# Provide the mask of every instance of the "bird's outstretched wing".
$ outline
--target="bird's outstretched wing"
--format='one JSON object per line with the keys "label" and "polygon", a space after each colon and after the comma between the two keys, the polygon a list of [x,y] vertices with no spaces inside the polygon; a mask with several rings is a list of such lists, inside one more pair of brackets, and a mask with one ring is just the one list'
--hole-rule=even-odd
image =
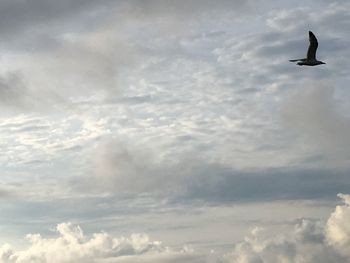
{"label": "bird's outstretched wing", "polygon": [[309,32],[309,45],[307,53],[307,60],[316,60],[316,51],[318,47],[318,42],[314,34],[310,31]]}
{"label": "bird's outstretched wing", "polygon": [[296,62],[301,61],[303,61],[301,62],[306,61],[305,57],[304,59],[293,59],[288,61],[292,62]]}

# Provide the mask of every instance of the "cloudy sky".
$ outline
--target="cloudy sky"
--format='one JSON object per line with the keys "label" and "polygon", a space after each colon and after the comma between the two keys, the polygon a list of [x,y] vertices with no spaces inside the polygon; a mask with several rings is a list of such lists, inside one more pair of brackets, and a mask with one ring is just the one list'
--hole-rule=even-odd
{"label": "cloudy sky", "polygon": [[[350,53],[350,2],[343,0],[215,0],[60,0],[0,0],[0,176],[0,263],[120,263],[322,263],[350,261],[350,105],[349,99]],[[328,64],[315,67],[300,67],[287,60],[305,57],[310,29],[319,40],[318,58]]]}

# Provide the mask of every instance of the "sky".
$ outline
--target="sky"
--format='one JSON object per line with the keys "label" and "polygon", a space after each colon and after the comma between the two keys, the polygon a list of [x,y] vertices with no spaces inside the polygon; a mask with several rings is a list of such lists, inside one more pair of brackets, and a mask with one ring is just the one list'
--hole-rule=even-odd
{"label": "sky", "polygon": [[[215,0],[99,0],[0,0],[0,224],[0,263],[139,263],[322,263],[350,261],[350,115],[349,88],[350,2],[341,0]],[[315,34],[319,43],[317,58],[327,63],[316,67],[300,67],[287,60],[306,57],[309,29]]]}

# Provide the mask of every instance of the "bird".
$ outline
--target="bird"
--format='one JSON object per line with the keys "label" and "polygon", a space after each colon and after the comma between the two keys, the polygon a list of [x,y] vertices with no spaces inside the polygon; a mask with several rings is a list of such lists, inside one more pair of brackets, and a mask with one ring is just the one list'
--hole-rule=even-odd
{"label": "bird", "polygon": [[313,33],[314,32],[309,31],[309,45],[307,53],[307,57],[302,59],[293,59],[288,61],[293,62],[298,62],[297,65],[301,66],[305,65],[306,66],[315,66],[323,64],[327,64],[325,62],[319,61],[316,58],[316,51],[318,47],[318,43],[317,39]]}

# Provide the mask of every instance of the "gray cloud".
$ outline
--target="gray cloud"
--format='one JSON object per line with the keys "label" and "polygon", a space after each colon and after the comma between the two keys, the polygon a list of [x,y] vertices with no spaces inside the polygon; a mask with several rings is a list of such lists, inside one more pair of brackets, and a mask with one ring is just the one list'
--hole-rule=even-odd
{"label": "gray cloud", "polygon": [[230,8],[234,11],[237,11],[249,6],[250,1],[237,0],[233,1],[225,0],[220,0],[214,3],[209,0],[192,0],[186,1],[182,0],[178,1],[164,0],[152,0],[148,1],[136,0],[126,2],[131,11],[136,12],[138,15],[151,17],[155,15],[164,16],[172,16],[172,15],[180,17],[183,16],[189,17],[194,14],[199,14],[203,12],[211,12],[219,10],[224,11]]}
{"label": "gray cloud", "polygon": [[[118,25],[135,20],[144,19],[146,18],[154,21],[161,18],[168,22],[171,17],[171,23],[173,30],[176,24],[185,24],[182,20],[186,18],[195,20],[194,15],[213,11],[214,10],[225,10],[229,8],[242,11],[242,8],[247,7],[247,1],[238,0],[234,1],[220,0],[214,4],[210,1],[200,1],[196,0],[184,1],[167,1],[152,0],[147,2],[136,0],[129,1],[121,0],[115,1],[109,0],[95,1],[89,0],[85,1],[81,0],[76,1],[70,0],[57,1],[49,0],[35,0],[23,1],[15,0],[13,1],[5,0],[0,2],[0,32],[3,37],[2,46],[8,49],[27,50],[31,50],[36,52],[41,49],[60,46],[61,42],[57,39],[61,34],[83,31],[88,31],[109,19],[114,19],[115,15],[119,18],[115,27],[120,29]],[[174,19],[179,17],[183,19]]]}
{"label": "gray cloud", "polygon": [[307,143],[320,150],[330,158],[339,161],[343,160],[347,161],[350,156],[349,147],[350,149],[350,141],[349,137],[350,129],[350,119],[342,114],[337,106],[337,102],[334,96],[334,89],[328,85],[323,83],[316,84],[310,83],[305,85],[307,89],[300,89],[295,95],[288,99],[282,111],[283,120],[287,128],[295,132]]}
{"label": "gray cloud", "polygon": [[102,189],[106,189],[114,191],[117,190],[121,192],[142,192],[153,191],[157,192],[158,187],[162,189],[165,183],[166,185],[169,178],[161,178],[162,176],[152,155],[145,149],[132,145],[116,140],[109,140],[109,139],[97,146],[96,151],[93,156],[94,168],[94,177],[91,178],[94,186],[95,185],[102,187]]}
{"label": "gray cloud", "polygon": [[34,87],[27,84],[25,79],[21,73],[11,72],[0,77],[0,104],[2,108],[6,111],[6,109],[13,110],[18,112],[23,110],[36,112],[40,111],[44,109],[54,109],[57,104],[65,103],[67,101],[57,93],[52,90],[46,90],[39,87]]}
{"label": "gray cloud", "polygon": [[[120,35],[113,33],[113,29],[106,27],[106,28],[85,34],[74,36],[64,42],[61,47],[49,53],[45,53],[38,57],[40,64],[32,68],[27,68],[28,73],[34,73],[39,86],[47,86],[53,89],[59,88],[60,92],[70,96],[72,98],[78,98],[82,96],[86,97],[91,96],[101,96],[105,91],[108,97],[117,95],[120,90],[119,84],[120,73],[128,70],[129,66],[133,64],[135,56],[135,50],[130,47]],[[32,77],[27,76],[29,80]]]}
{"label": "gray cloud", "polygon": [[81,178],[84,183],[80,191],[88,190],[107,192],[117,194],[134,194],[147,193],[183,202],[198,200],[215,203],[240,202],[253,202],[264,200],[284,199],[288,200],[307,199],[330,199],[339,192],[345,192],[350,185],[347,169],[305,169],[290,167],[284,167],[272,169],[255,170],[237,170],[223,164],[206,162],[198,158],[194,158],[189,156],[175,162],[159,161],[157,155],[153,150],[136,146],[132,143],[123,142],[119,140],[107,140],[98,146],[93,155],[93,176]]}
{"label": "gray cloud", "polygon": [[[60,46],[56,47],[52,50],[47,50],[43,52],[25,54],[17,53],[9,55],[10,60],[2,63],[11,65],[12,71],[2,73],[1,84],[2,101],[1,106],[5,108],[33,111],[38,110],[60,108],[62,110],[73,111],[78,109],[72,105],[77,100],[94,96],[100,98],[117,96],[120,91],[120,74],[128,70],[130,65],[132,65],[135,57],[135,50],[132,49],[119,34],[114,33],[112,28],[108,25],[102,29],[100,28],[88,33],[73,34],[66,39],[60,39]],[[6,54],[4,61],[8,58]]]}
{"label": "gray cloud", "polygon": [[13,108],[19,107],[20,108],[24,107],[25,108],[29,108],[35,105],[35,101],[33,99],[29,94],[30,93],[23,82],[22,78],[17,74],[11,73],[6,76],[2,77],[0,82],[1,104],[6,107]]}
{"label": "gray cloud", "polygon": [[218,169],[213,167],[203,167],[202,173],[199,173],[196,177],[196,182],[189,185],[187,194],[191,198],[219,203],[226,202],[254,202],[260,200],[267,200],[284,199],[288,200],[307,199],[326,199],[330,198],[340,191],[346,191],[350,184],[348,177],[348,172],[317,170],[302,170],[274,169],[257,172],[247,172]]}
{"label": "gray cloud", "polygon": [[90,0],[86,1],[77,0],[79,1],[64,0],[59,2],[51,0],[46,1],[44,0],[32,0],[26,1],[14,0],[15,1],[5,0],[0,2],[0,31],[4,36],[14,35],[28,31],[36,32],[36,29],[45,28],[47,23],[54,22],[63,23],[69,19],[76,18],[92,9],[102,7],[106,4],[110,4],[114,1],[103,0],[98,2]]}

